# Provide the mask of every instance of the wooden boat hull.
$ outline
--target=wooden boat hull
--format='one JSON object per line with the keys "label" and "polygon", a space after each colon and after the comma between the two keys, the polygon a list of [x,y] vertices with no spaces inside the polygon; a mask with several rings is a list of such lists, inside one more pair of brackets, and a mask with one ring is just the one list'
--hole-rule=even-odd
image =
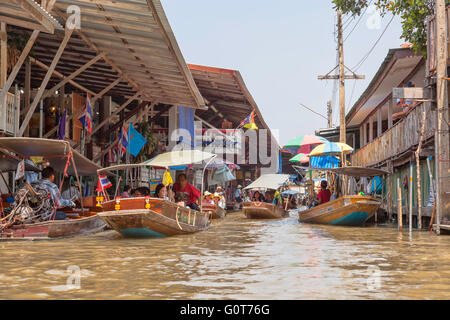
{"label": "wooden boat hull", "polygon": [[[440,234],[443,235],[450,235],[450,225],[446,224],[441,224],[439,225],[440,229]],[[437,230],[437,225],[435,224],[434,223],[432,227],[434,232],[438,231]]]}
{"label": "wooden boat hull", "polygon": [[86,217],[78,219],[62,220],[58,220],[33,224],[19,225],[4,230],[0,235],[0,240],[9,239],[27,238],[28,239],[52,239],[77,236],[82,235],[87,235],[103,231],[106,227],[106,225],[98,216],[94,215],[95,216]]}
{"label": "wooden boat hull", "polygon": [[376,213],[381,204],[378,200],[370,197],[352,196],[346,196],[338,199],[301,212],[299,212],[299,221],[303,223],[323,224],[345,226],[361,226]]}
{"label": "wooden boat hull", "polygon": [[219,206],[215,205],[203,205],[202,208],[203,212],[210,214],[212,219],[224,219],[226,216],[226,210]]}
{"label": "wooden boat hull", "polygon": [[[160,238],[170,236],[191,234],[208,229],[210,225],[209,219],[209,215],[192,210],[188,208],[180,207],[170,202],[159,199],[152,199],[150,209],[135,208],[141,206],[136,199],[122,199],[120,202],[120,210],[102,212],[97,215],[110,227],[121,234],[123,237],[132,238]],[[150,201],[150,199],[146,200],[143,201]]]}
{"label": "wooden boat hull", "polygon": [[250,219],[278,219],[285,218],[289,216],[289,212],[275,205],[270,203],[254,202],[248,202],[244,203],[242,209],[245,216]]}

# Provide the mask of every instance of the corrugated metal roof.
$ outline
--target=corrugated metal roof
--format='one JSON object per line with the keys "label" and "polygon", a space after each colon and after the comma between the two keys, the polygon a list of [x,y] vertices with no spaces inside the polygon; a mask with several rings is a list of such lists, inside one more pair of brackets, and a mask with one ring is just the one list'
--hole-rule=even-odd
{"label": "corrugated metal roof", "polygon": [[[133,87],[134,91],[140,91],[146,99],[160,103],[178,105],[197,108],[204,108],[205,104],[181,53],[172,30],[159,0],[136,0],[132,1],[116,0],[58,0],[53,9],[54,13],[65,20],[67,16],[66,11],[69,5],[79,6],[81,10],[81,28],[74,33],[80,38],[72,38],[65,51],[72,51],[75,55],[86,50],[86,41],[91,50],[104,53],[108,63],[113,63],[119,70],[124,80]],[[83,66],[83,62],[74,67]]]}
{"label": "corrugated metal roof", "polygon": [[40,4],[32,0],[10,1],[2,0],[0,3],[0,21],[5,22],[8,24],[22,27],[30,29],[34,29],[49,33],[54,33],[54,29],[63,30],[62,26],[46,9],[42,8]]}
{"label": "corrugated metal roof", "polygon": [[360,124],[374,109],[392,93],[392,88],[398,86],[414,70],[423,59],[421,55],[416,54],[408,48],[397,48],[395,49],[390,49],[379,69],[366,89],[352,108],[347,114],[346,118],[347,126],[352,126]]}

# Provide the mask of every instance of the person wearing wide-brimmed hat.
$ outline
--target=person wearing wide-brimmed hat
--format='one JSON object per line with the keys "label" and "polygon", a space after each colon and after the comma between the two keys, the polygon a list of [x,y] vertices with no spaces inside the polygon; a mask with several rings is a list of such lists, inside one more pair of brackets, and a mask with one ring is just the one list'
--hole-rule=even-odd
{"label": "person wearing wide-brimmed hat", "polygon": [[214,204],[213,195],[213,194],[208,191],[205,191],[205,192],[202,199],[202,203],[205,204]]}
{"label": "person wearing wide-brimmed hat", "polygon": [[214,193],[214,203],[218,206],[223,207],[221,208],[225,208],[224,198],[218,193]]}

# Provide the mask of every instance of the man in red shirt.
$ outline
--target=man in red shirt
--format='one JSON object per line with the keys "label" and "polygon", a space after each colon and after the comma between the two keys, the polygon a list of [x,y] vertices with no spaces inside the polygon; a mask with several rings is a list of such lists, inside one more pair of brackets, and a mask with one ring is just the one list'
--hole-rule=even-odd
{"label": "man in red shirt", "polygon": [[327,189],[328,184],[327,181],[323,180],[325,181],[321,181],[321,189],[322,189],[317,196],[319,205],[322,204],[329,202],[331,198],[331,193],[329,189]]}
{"label": "man in red shirt", "polygon": [[177,193],[184,193],[188,195],[189,199],[186,204],[189,207],[194,210],[199,210],[199,208],[197,204],[197,200],[201,197],[201,192],[191,184],[188,183],[185,173],[181,174],[177,177],[177,181],[178,182],[173,185],[173,190]]}

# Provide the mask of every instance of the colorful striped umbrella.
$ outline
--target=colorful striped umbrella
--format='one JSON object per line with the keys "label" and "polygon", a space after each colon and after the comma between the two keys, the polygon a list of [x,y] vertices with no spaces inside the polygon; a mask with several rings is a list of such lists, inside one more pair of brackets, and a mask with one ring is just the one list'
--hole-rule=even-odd
{"label": "colorful striped umbrella", "polygon": [[329,142],[327,139],[318,136],[312,135],[304,135],[291,140],[285,145],[284,144],[284,148],[299,148],[306,145],[310,145],[321,144]]}
{"label": "colorful striped umbrella", "polygon": [[312,135],[304,135],[291,140],[285,145],[284,144],[283,150],[285,150],[290,152],[294,154],[302,153],[306,153],[312,150],[311,149],[307,147],[310,147],[328,142],[328,140],[324,138],[318,136]]}
{"label": "colorful striped umbrella", "polygon": [[345,153],[349,153],[353,151],[353,148],[348,145],[344,143],[339,143],[329,142],[318,146],[314,149],[313,149],[309,155],[310,157],[315,156],[336,155],[336,154]]}
{"label": "colorful striped umbrella", "polygon": [[308,163],[309,161],[309,156],[308,158],[307,154],[301,153],[299,154],[298,154],[289,160],[290,162],[301,163]]}

